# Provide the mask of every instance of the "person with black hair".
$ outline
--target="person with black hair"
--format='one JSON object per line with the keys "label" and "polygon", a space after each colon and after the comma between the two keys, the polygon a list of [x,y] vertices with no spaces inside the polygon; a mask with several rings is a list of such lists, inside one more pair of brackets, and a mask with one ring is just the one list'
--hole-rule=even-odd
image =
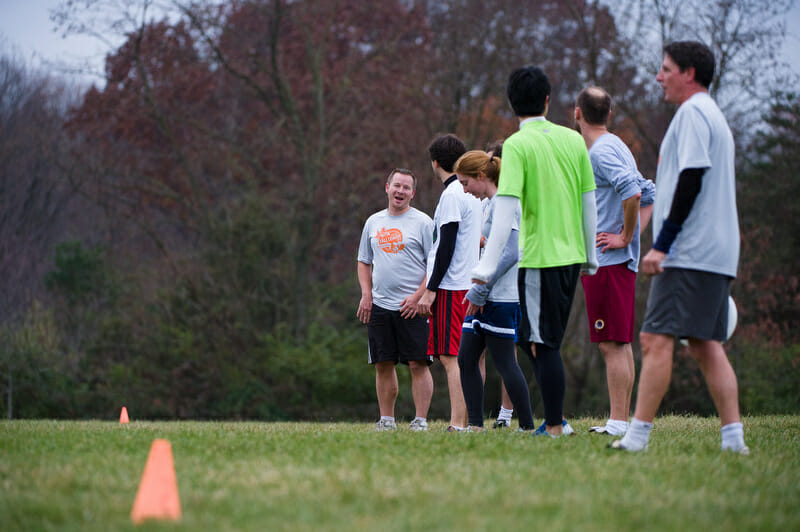
{"label": "person with black hair", "polygon": [[454,163],[467,151],[464,144],[456,135],[448,134],[437,137],[429,146],[429,153],[434,174],[445,186],[435,210],[433,244],[427,260],[427,285],[418,305],[420,314],[429,316],[430,330],[428,354],[440,360],[446,371],[451,410],[450,423],[447,430],[453,432],[466,430],[468,422],[457,359],[461,337],[462,326],[467,307],[464,298],[471,285],[470,273],[477,263],[480,250],[481,226],[481,205],[478,199],[466,193],[453,170]]}
{"label": "person with black hair", "polygon": [[566,383],[560,350],[580,272],[593,275],[597,268],[595,249],[596,218],[594,192],[595,184],[591,165],[583,139],[575,130],[551,123],[545,118],[550,98],[550,83],[545,73],[538,67],[526,66],[511,73],[507,87],[508,99],[520,123],[520,129],[502,144],[503,161],[496,198],[495,217],[482,259],[472,275],[473,281],[484,284],[493,276],[511,231],[514,213],[519,205],[522,213],[520,233],[522,253],[519,265],[519,293],[522,315],[519,328],[518,343],[531,360],[544,403],[545,421],[533,434],[556,437],[574,432],[562,415]]}

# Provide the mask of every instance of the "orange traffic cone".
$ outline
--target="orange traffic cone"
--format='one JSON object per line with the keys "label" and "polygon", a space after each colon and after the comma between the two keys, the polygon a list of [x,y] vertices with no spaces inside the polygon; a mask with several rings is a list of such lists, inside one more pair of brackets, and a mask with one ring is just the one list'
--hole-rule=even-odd
{"label": "orange traffic cone", "polygon": [[181,510],[176,476],[170,442],[163,439],[155,439],[152,444],[135,499],[131,513],[131,519],[134,524],[139,524],[148,519],[177,520],[181,519]]}
{"label": "orange traffic cone", "polygon": [[129,418],[127,410],[125,406],[123,406],[121,412],[119,422],[121,424],[129,423]]}

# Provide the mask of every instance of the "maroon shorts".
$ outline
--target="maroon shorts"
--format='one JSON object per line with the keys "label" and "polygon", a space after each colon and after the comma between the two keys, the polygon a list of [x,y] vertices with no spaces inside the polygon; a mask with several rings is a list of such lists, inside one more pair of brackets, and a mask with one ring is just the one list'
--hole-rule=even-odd
{"label": "maroon shorts", "polygon": [[436,298],[432,307],[432,315],[429,320],[430,330],[427,353],[430,356],[448,355],[457,356],[461,337],[462,325],[466,314],[467,304],[463,302],[467,291],[462,289],[454,291],[438,289],[436,293]]}
{"label": "maroon shorts", "polygon": [[627,268],[627,263],[600,267],[595,275],[581,277],[585,294],[591,342],[595,343],[610,341],[625,343],[632,343],[634,327],[635,284],[636,273]]}

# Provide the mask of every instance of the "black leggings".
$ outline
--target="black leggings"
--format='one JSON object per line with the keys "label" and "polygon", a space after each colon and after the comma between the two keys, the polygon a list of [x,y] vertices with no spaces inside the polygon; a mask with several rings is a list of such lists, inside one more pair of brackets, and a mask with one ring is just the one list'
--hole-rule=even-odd
{"label": "black leggings", "polygon": [[530,430],[534,428],[528,385],[515,357],[516,347],[513,339],[504,338],[488,335],[481,335],[464,331],[462,335],[458,355],[461,383],[470,425],[483,427],[484,384],[480,373],[479,360],[485,346],[491,354],[494,364],[501,376],[506,389],[515,409],[518,413],[520,429]]}
{"label": "black leggings", "polygon": [[560,353],[560,349],[554,349],[544,344],[535,343],[536,356],[534,357],[529,342],[527,345],[519,344],[523,351],[528,355],[531,360],[538,385],[542,395],[546,426],[557,426],[562,423],[563,415],[563,404],[565,393],[565,375],[563,363]]}

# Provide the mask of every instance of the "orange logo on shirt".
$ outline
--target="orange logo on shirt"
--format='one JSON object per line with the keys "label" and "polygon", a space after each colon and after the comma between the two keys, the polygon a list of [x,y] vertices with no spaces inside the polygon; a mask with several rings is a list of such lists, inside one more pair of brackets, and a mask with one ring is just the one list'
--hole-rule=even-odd
{"label": "orange logo on shirt", "polygon": [[381,228],[376,235],[378,247],[388,253],[397,253],[406,247],[403,243],[403,234],[399,229],[393,228],[389,229]]}

